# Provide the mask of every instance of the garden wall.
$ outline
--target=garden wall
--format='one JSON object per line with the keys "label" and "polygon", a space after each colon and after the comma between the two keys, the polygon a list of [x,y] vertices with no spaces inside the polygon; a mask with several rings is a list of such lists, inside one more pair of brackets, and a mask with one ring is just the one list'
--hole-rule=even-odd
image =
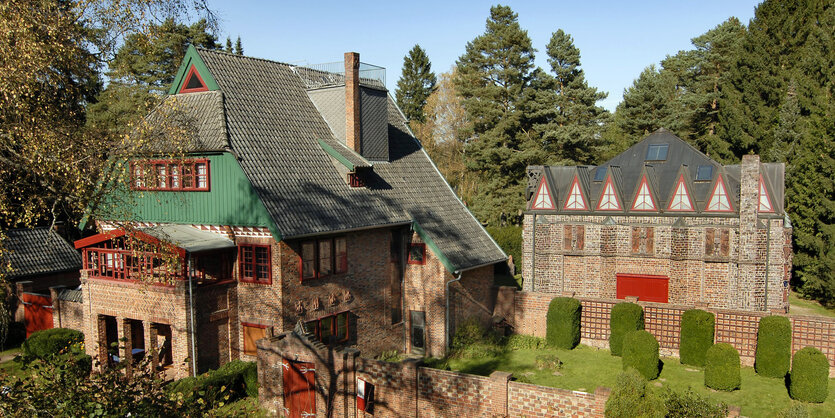
{"label": "garden wall", "polygon": [[[488,377],[421,367],[419,359],[408,359],[401,362],[387,362],[359,357],[360,352],[354,349],[338,350],[329,349],[293,332],[288,332],[272,338],[258,341],[259,402],[272,414],[280,414],[292,406],[285,404],[284,376],[286,368],[282,366],[284,360],[312,363],[315,369],[313,381],[316,416],[373,417],[443,417],[470,416],[557,417],[561,416],[602,417],[610,391],[606,388],[599,388],[593,393],[557,389],[511,381],[512,373],[494,372]],[[373,412],[358,411],[356,403],[357,378],[373,386]]]}
{"label": "garden wall", "polygon": [[[516,333],[545,337],[546,329],[545,321],[548,305],[555,295],[551,294],[519,291],[511,287],[502,287],[499,292],[496,314],[503,316],[511,321]],[[715,341],[732,344],[739,351],[743,364],[753,365],[756,347],[757,329],[760,318],[771,314],[767,313],[723,309],[699,308],[716,314]],[[835,318],[799,315],[783,315],[788,317],[792,324],[792,353],[806,346],[813,346],[826,355],[831,363],[830,374],[835,376]],[[677,305],[637,301],[644,308],[646,329],[654,335],[659,342],[663,355],[678,356],[681,314],[694,306]],[[582,344],[608,349],[610,311],[613,305],[624,301],[614,299],[578,298],[582,305],[581,332]]]}

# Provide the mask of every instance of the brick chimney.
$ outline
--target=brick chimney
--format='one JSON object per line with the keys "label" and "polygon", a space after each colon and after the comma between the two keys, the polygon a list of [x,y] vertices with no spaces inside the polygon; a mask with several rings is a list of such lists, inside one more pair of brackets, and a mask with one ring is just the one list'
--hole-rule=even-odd
{"label": "brick chimney", "polygon": [[359,53],[353,52],[348,52],[344,54],[345,75],[345,98],[346,120],[346,147],[353,149],[356,153],[361,153],[361,135],[360,110],[359,65],[360,67]]}

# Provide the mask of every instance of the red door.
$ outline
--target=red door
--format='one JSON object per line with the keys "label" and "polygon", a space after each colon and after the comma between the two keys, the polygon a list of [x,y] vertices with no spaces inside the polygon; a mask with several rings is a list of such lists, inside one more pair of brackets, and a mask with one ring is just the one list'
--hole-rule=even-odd
{"label": "red door", "polygon": [[668,303],[668,284],[669,278],[664,276],[642,275],[635,275],[617,274],[617,289],[616,291],[618,299],[623,299],[629,296],[638,297],[639,301]]}
{"label": "red door", "polygon": [[315,401],[314,381],[315,377],[314,364],[312,363],[289,361],[283,358],[283,374],[284,404],[285,412],[289,418],[293,418],[314,417],[316,412]]}
{"label": "red door", "polygon": [[47,296],[30,293],[23,293],[21,297],[24,307],[24,318],[27,338],[33,333],[37,331],[53,328],[53,321],[52,302],[51,297]]}

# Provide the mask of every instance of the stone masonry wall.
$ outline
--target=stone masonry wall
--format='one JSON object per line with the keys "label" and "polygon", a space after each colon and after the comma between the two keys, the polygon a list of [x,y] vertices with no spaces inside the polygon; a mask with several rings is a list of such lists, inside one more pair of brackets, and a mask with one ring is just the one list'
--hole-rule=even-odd
{"label": "stone masonry wall", "polygon": [[[487,377],[420,367],[417,359],[410,359],[396,364],[359,357],[359,352],[352,349],[336,351],[320,347],[293,333],[286,333],[273,338],[260,340],[258,344],[259,403],[272,414],[286,414],[283,387],[283,359],[314,363],[315,371],[314,385],[316,392],[316,416],[369,417],[442,417],[473,416],[556,417],[560,416],[603,417],[606,402],[610,393],[609,389],[599,388],[593,393],[565,390],[513,382],[511,373],[495,372]],[[356,404],[356,382],[358,378],[372,385],[374,392],[371,412],[358,411]]]}
{"label": "stone masonry wall", "polygon": [[[743,364],[753,365],[759,320],[769,313],[700,307],[715,314],[715,341],[732,344],[739,352]],[[788,317],[792,324],[792,353],[806,346],[812,346],[820,350],[827,356],[832,367],[829,372],[835,376],[835,318],[780,314]],[[549,303],[556,295],[549,294],[520,291],[515,293],[515,301],[512,305],[512,312],[508,312],[509,304],[501,304],[502,310],[496,313],[512,320],[516,333],[545,337],[546,326],[545,320]],[[645,328],[655,336],[659,343],[663,355],[678,356],[681,314],[695,306],[642,302],[637,303],[644,308]],[[579,297],[582,306],[581,321],[581,343],[602,348],[608,348],[610,308],[623,300],[588,298]],[[503,288],[499,290],[503,299],[509,299],[513,288]]]}

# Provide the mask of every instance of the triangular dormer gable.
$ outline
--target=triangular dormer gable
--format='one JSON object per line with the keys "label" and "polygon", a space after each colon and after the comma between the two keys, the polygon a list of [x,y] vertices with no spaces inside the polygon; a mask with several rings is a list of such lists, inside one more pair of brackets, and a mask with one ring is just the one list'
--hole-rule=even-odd
{"label": "triangular dormer gable", "polygon": [[169,90],[169,94],[188,93],[219,90],[219,86],[213,76],[210,72],[194,46],[190,45],[187,50],[176,76]]}
{"label": "triangular dormer gable", "polygon": [[631,208],[632,211],[658,211],[656,201],[649,183],[646,170],[644,170],[635,192]]}
{"label": "triangular dormer gable", "polygon": [[688,183],[689,176],[685,167],[682,167],[679,172],[677,177],[678,179],[675,183],[671,192],[669,202],[666,210],[674,212],[690,212],[695,211],[695,203],[690,192],[691,188]]}
{"label": "triangular dormer gable", "polygon": [[622,211],[623,209],[618,191],[615,187],[611,172],[607,174],[596,209],[602,211]]}
{"label": "triangular dormer gable", "polygon": [[759,199],[758,206],[758,211],[765,213],[773,213],[775,212],[769,195],[768,188],[766,187],[764,179],[762,175],[760,175],[759,182],[759,191],[758,195]]}
{"label": "triangular dormer gable", "polygon": [[730,194],[725,182],[722,174],[719,174],[711,190],[710,197],[705,208],[705,212],[734,212],[733,205]]}
{"label": "triangular dormer gable", "polygon": [[546,176],[543,174],[536,192],[533,197],[531,205],[531,210],[554,210],[555,208],[554,200],[551,192],[546,180]]}
{"label": "triangular dormer gable", "polygon": [[589,210],[588,201],[582,188],[577,174],[575,174],[571,185],[568,189],[567,196],[563,208],[565,210]]}

